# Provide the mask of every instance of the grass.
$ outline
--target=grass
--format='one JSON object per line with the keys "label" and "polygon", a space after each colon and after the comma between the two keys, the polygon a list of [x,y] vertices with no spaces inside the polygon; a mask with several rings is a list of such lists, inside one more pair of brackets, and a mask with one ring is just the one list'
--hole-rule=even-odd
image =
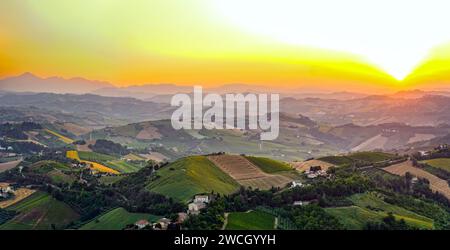
{"label": "grass", "polygon": [[44,230],[48,230],[53,228],[62,229],[71,222],[78,219],[79,215],[66,204],[55,199],[46,193],[42,192],[36,192],[25,199],[7,208],[9,210],[19,212],[19,214],[4,224],[0,225],[0,229],[5,230],[29,230],[33,229]]}
{"label": "grass", "polygon": [[340,166],[345,165],[349,165],[353,163],[354,161],[350,158],[346,156],[325,156],[327,157],[318,158],[318,160],[322,161],[335,165]]}
{"label": "grass", "polygon": [[122,160],[112,160],[114,161],[109,161],[104,164],[107,165],[107,166],[122,173],[131,173],[136,172],[141,169],[141,166],[135,165]]}
{"label": "grass", "polygon": [[78,153],[80,159],[90,161],[98,161],[103,162],[115,160],[118,158],[108,155],[94,152],[90,152],[80,151]]}
{"label": "grass", "polygon": [[359,152],[349,155],[349,156],[351,159],[369,162],[372,163],[374,163],[389,160],[395,158],[395,155],[389,154],[390,153],[378,152]]}
{"label": "grass", "polygon": [[450,158],[436,158],[438,159],[434,159],[422,161],[422,162],[427,164],[433,167],[441,169],[445,171],[450,172]]}
{"label": "grass", "polygon": [[192,198],[196,194],[214,192],[222,194],[229,194],[234,192],[239,188],[239,184],[217,167],[204,156],[191,156],[179,160],[169,165],[164,167],[155,173],[160,177],[150,183],[147,187],[149,191],[159,193],[175,199],[179,201],[186,202]]}
{"label": "grass", "polygon": [[262,157],[246,156],[245,158],[247,159],[258,167],[263,171],[270,174],[279,172],[288,171],[292,170],[292,169],[289,165],[279,161],[268,158]]}
{"label": "grass", "polygon": [[225,229],[228,230],[270,230],[274,229],[275,217],[267,213],[259,211],[251,211],[249,212],[233,212],[228,215],[228,221]]}
{"label": "grass", "polygon": [[74,140],[58,133],[54,131],[47,129],[45,129],[46,132],[51,134],[57,137],[62,141],[67,144],[71,144],[75,141]]}
{"label": "grass", "polygon": [[117,208],[112,210],[105,214],[101,215],[95,219],[88,223],[84,225],[79,229],[84,230],[121,230],[130,224],[133,224],[139,220],[143,219],[152,222],[156,221],[161,217],[156,215],[141,213],[131,213],[127,211],[123,208]]}
{"label": "grass", "polygon": [[332,215],[337,217],[344,226],[348,229],[362,229],[367,221],[379,221],[388,215],[389,212],[393,213],[397,219],[404,219],[406,223],[412,226],[423,229],[433,229],[433,220],[405,209],[385,202],[378,193],[353,194],[349,199],[353,202],[354,206],[346,207],[328,208],[325,210]]}
{"label": "grass", "polygon": [[32,171],[41,174],[45,174],[50,172],[54,170],[64,170],[68,171],[72,170],[66,165],[58,162],[52,161],[40,161],[31,165],[30,168]]}
{"label": "grass", "polygon": [[333,164],[339,166],[350,165],[358,161],[360,161],[368,163],[373,163],[380,162],[388,160],[395,158],[395,155],[390,154],[382,152],[359,152],[355,153],[343,156],[328,156],[317,159],[319,160]]}

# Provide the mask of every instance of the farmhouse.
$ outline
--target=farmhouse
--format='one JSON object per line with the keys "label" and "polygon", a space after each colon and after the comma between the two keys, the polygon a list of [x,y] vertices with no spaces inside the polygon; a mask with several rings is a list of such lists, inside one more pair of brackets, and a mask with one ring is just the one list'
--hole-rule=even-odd
{"label": "farmhouse", "polygon": [[294,188],[295,187],[303,187],[304,185],[301,181],[297,180],[293,180],[295,181],[292,181],[292,185],[290,185]]}
{"label": "farmhouse", "polygon": [[429,156],[430,154],[430,152],[428,151],[419,151],[420,156],[424,157],[425,156]]}
{"label": "farmhouse", "polygon": [[293,206],[302,206],[307,205],[311,203],[310,201],[294,201]]}
{"label": "farmhouse", "polygon": [[14,191],[9,184],[5,183],[0,183],[0,198],[4,199],[8,199],[10,196],[14,194]]}
{"label": "farmhouse", "polygon": [[159,224],[161,229],[163,230],[167,230],[167,229],[169,225],[170,223],[171,225],[171,220],[166,218],[162,218],[158,220],[157,224]]}
{"label": "farmhouse", "polygon": [[146,220],[140,220],[136,222],[135,225],[138,229],[142,229],[151,224]]}
{"label": "farmhouse", "polygon": [[194,203],[209,203],[210,197],[207,195],[196,195],[194,198]]}
{"label": "farmhouse", "polygon": [[206,207],[206,204],[202,202],[193,202],[188,205],[188,214],[198,215],[200,212],[200,210]]}

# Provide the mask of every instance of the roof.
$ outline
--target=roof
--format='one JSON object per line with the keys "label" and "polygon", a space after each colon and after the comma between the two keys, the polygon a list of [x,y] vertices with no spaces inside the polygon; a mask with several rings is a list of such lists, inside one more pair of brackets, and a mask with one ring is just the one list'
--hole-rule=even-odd
{"label": "roof", "polygon": [[149,224],[150,223],[146,220],[140,220],[136,222],[135,225],[144,225],[144,226]]}

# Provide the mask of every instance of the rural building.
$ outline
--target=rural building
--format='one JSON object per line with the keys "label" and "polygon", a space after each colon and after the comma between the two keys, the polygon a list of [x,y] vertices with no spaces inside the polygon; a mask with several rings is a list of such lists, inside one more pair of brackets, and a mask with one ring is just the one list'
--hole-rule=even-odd
{"label": "rural building", "polygon": [[206,207],[206,204],[202,202],[193,202],[188,205],[188,214],[192,214],[196,215],[199,214],[200,210]]}
{"label": "rural building", "polygon": [[424,157],[425,156],[429,156],[430,154],[430,152],[428,151],[419,151],[420,156]]}
{"label": "rural building", "polygon": [[297,180],[293,180],[295,181],[292,181],[292,187],[303,187],[304,185],[301,181]]}
{"label": "rural building", "polygon": [[167,229],[169,225],[170,223],[171,225],[171,220],[166,218],[163,218],[159,219],[157,223],[160,225],[162,230],[167,230]]}
{"label": "rural building", "polygon": [[302,206],[310,204],[310,201],[294,201],[293,205],[296,206]]}
{"label": "rural building", "polygon": [[194,198],[194,203],[209,203],[209,199],[210,200],[208,195],[196,195]]}
{"label": "rural building", "polygon": [[142,229],[151,224],[146,220],[140,220],[136,222],[135,225],[136,227],[137,225],[138,229]]}
{"label": "rural building", "polygon": [[182,223],[186,220],[188,216],[187,213],[181,212],[179,214],[178,212],[178,217],[177,221],[178,223]]}
{"label": "rural building", "polygon": [[5,199],[9,198],[10,196],[14,194],[14,191],[9,184],[5,183],[0,183],[0,198]]}

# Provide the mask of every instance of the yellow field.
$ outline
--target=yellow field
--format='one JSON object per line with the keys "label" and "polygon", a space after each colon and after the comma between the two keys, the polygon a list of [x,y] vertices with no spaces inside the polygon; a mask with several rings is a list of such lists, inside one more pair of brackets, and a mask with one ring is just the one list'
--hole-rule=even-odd
{"label": "yellow field", "polygon": [[80,159],[77,151],[71,150],[73,151],[67,151],[66,156],[66,157],[70,159],[74,159],[87,164],[91,166],[91,168],[100,172],[115,174],[120,174],[119,172],[115,170],[98,163],[95,162],[82,160]]}
{"label": "yellow field", "polygon": [[50,130],[49,129],[45,129],[45,131],[57,137],[62,141],[67,144],[71,144],[75,141],[58,133]]}
{"label": "yellow field", "polygon": [[20,188],[15,191],[15,193],[14,198],[5,200],[0,202],[0,208],[6,208],[17,203],[22,200],[26,198],[35,192],[36,191],[31,189],[25,188]]}

